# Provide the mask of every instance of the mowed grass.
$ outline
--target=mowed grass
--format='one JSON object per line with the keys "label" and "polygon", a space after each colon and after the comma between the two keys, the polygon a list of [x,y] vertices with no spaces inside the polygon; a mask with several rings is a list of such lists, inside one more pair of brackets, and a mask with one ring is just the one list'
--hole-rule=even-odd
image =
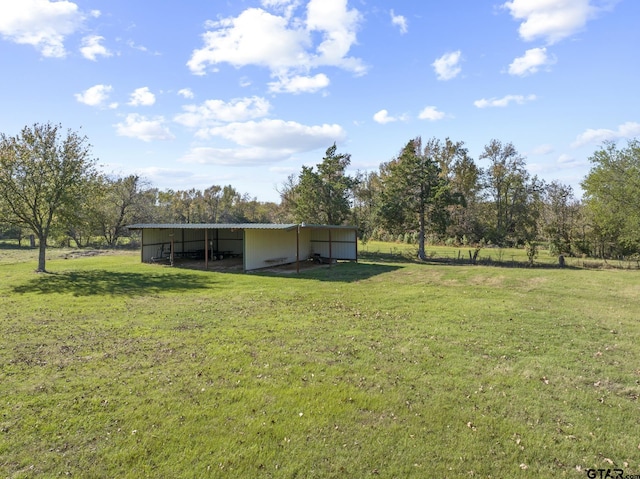
{"label": "mowed grass", "polygon": [[403,259],[365,260],[291,274],[241,274],[208,272],[141,264],[137,252],[64,259],[67,252],[49,250],[48,274],[34,274],[37,251],[0,250],[0,477],[18,478],[71,476],[96,478],[307,477],[585,477],[587,469],[623,469],[626,474],[640,474],[640,275],[637,271],[531,268],[414,263]]}

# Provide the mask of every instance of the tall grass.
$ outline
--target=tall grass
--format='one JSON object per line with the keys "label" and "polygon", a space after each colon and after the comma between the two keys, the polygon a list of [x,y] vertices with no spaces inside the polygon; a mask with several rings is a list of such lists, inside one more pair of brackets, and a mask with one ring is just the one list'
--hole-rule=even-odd
{"label": "tall grass", "polygon": [[640,418],[639,275],[632,271],[543,268],[506,268],[457,264],[417,264],[402,258],[333,265],[296,274],[203,272],[140,263],[137,253],[74,258],[52,249],[48,263],[51,274],[34,274],[35,258],[30,251],[12,251],[10,262],[0,258],[0,412],[0,470],[2,477],[290,477],[585,477],[588,468],[622,468],[626,474],[640,474]]}

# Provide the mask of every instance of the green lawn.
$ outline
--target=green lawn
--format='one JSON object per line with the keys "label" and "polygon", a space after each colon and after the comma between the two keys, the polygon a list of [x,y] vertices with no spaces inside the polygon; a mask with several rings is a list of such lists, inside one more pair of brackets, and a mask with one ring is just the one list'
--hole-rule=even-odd
{"label": "green lawn", "polygon": [[587,469],[623,469],[625,474],[640,474],[640,272],[631,270],[555,268],[552,261],[532,268],[434,262],[419,265],[399,255],[378,255],[399,245],[361,246],[363,261],[289,274],[215,273],[141,264],[137,252],[74,258],[62,250],[49,249],[48,274],[34,274],[37,251],[0,248],[0,477],[17,478],[70,476],[86,478],[319,477],[493,477],[587,477]]}

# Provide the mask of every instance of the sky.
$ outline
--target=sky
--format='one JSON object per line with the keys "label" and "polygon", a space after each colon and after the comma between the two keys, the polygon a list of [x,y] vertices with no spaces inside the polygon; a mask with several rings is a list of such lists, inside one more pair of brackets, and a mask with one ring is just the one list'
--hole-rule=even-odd
{"label": "sky", "polygon": [[487,166],[478,156],[493,138],[513,145],[525,159],[530,174],[572,186],[577,197],[581,196],[580,183],[590,169],[589,157],[608,140],[622,145],[640,135],[640,28],[640,2],[636,0],[177,0],[0,0],[0,132],[12,137],[35,123],[53,123],[87,136],[102,171],[119,176],[138,174],[156,188],[175,190],[229,185],[257,200],[279,202],[279,191],[289,176],[322,162],[326,149],[336,143],[338,152],[351,154],[349,173],[377,171],[381,163],[393,160],[408,141],[416,137],[461,140],[480,167]]}

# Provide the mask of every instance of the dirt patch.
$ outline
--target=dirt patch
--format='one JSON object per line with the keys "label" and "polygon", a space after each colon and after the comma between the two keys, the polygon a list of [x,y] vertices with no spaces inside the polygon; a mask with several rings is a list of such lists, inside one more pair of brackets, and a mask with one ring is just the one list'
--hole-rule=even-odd
{"label": "dirt patch", "polygon": [[497,286],[502,286],[505,280],[504,276],[494,276],[490,277],[482,276],[477,276],[469,279],[469,283],[474,285]]}

